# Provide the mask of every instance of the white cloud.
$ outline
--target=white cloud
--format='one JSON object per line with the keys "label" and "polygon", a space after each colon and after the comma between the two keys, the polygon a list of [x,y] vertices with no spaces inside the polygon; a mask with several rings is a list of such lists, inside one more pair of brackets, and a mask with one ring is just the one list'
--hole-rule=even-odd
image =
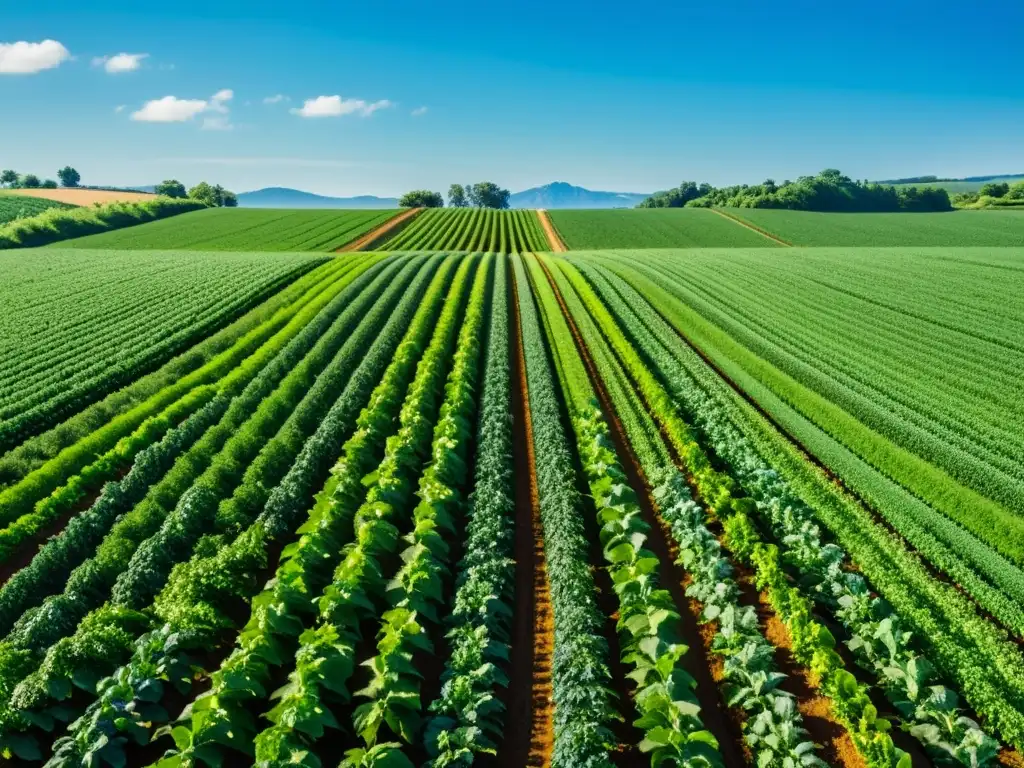
{"label": "white cloud", "polygon": [[344,99],[338,95],[322,96],[305,100],[303,107],[292,109],[291,112],[306,118],[333,117],[354,114],[364,117],[369,117],[376,111],[393,106],[392,102],[386,99],[373,102],[367,102],[361,99]]}
{"label": "white cloud", "polygon": [[267,105],[271,105],[290,101],[290,98],[282,94],[278,94],[273,96],[267,97],[263,99],[263,103]]}
{"label": "white cloud", "polygon": [[119,105],[114,109],[115,113],[120,113],[124,111],[126,109],[126,105]]}
{"label": "white cloud", "polygon": [[0,74],[33,74],[46,70],[55,68],[71,57],[70,52],[60,42],[48,39],[38,43],[22,41],[11,43],[0,43]]}
{"label": "white cloud", "polygon": [[205,118],[201,128],[208,130],[229,130],[233,128],[228,117],[229,110],[227,104],[234,96],[232,89],[224,89],[214,94],[209,100],[195,99],[179,99],[173,96],[167,96],[160,99],[148,101],[141,109],[130,116],[133,121],[148,122],[186,122],[205,112],[214,112],[220,115]]}
{"label": "white cloud", "polygon": [[207,110],[209,104],[206,100],[192,99],[179,99],[173,96],[167,96],[160,99],[148,101],[142,108],[131,115],[132,121],[165,123],[176,122],[185,122],[191,120],[199,114]]}
{"label": "white cloud", "polygon": [[102,66],[108,74],[119,74],[138,70],[141,66],[143,60],[149,57],[149,54],[138,54],[120,53],[116,55],[107,57],[97,57],[92,60],[92,64],[97,67]]}
{"label": "white cloud", "polygon": [[410,114],[414,117],[418,117],[427,114],[428,110],[428,107],[422,106],[412,110]]}

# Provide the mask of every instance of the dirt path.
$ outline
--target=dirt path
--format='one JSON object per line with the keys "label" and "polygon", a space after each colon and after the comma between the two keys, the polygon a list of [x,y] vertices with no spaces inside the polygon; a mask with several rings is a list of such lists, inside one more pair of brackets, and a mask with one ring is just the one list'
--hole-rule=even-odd
{"label": "dirt path", "polygon": [[687,669],[697,682],[697,694],[701,707],[701,717],[705,725],[715,736],[726,765],[743,765],[748,762],[744,757],[742,736],[738,723],[726,717],[718,697],[719,687],[712,675],[713,662],[719,658],[709,656],[707,645],[702,642],[698,625],[690,610],[692,601],[685,595],[685,573],[676,562],[678,554],[667,531],[667,526],[657,513],[650,485],[629,442],[628,437],[586,345],[557,285],[545,264],[540,262],[568,325],[610,428],[616,451],[631,485],[636,490],[643,516],[651,531],[647,544],[658,559],[660,585],[669,591],[681,616],[690,615],[691,621],[682,620],[683,640],[690,649],[684,660]]}
{"label": "dirt path", "polygon": [[564,242],[555,229],[546,209],[538,209],[536,212],[542,228],[546,235],[552,252],[561,253],[568,250]]}
{"label": "dirt path", "polygon": [[517,285],[510,274],[510,302],[512,306],[512,367],[517,389],[512,401],[515,492],[515,604],[513,620],[510,674],[504,740],[498,751],[498,764],[504,768],[543,767],[550,765],[553,748],[552,658],[554,642],[554,625],[546,567],[536,474],[523,345],[521,337]]}
{"label": "dirt path", "polygon": [[422,212],[424,208],[411,208],[391,218],[379,226],[340,248],[335,252],[348,252],[374,250],[370,246],[378,245],[386,236],[397,234],[397,230],[404,228],[413,218]]}
{"label": "dirt path", "polygon": [[766,238],[786,247],[792,247],[792,244],[758,227],[735,216],[717,208],[710,208],[712,211],[734,223],[757,233]]}

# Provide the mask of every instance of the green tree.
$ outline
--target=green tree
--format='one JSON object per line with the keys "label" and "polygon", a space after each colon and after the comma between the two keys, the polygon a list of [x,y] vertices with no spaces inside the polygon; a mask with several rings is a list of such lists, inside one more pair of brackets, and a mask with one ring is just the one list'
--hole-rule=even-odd
{"label": "green tree", "polygon": [[185,187],[179,180],[170,179],[162,182],[155,187],[155,194],[178,199],[183,199],[189,196]]}
{"label": "green tree", "polygon": [[211,185],[204,181],[195,186],[188,191],[188,197],[195,200],[202,202],[211,207],[237,207],[237,197],[234,193],[227,190],[220,185]]}
{"label": "green tree", "polygon": [[988,196],[996,198],[1003,198],[1009,191],[1009,184],[1004,182],[1000,183],[994,182],[988,182],[981,187],[980,192],[981,196]]}
{"label": "green tree", "polygon": [[42,182],[41,187],[45,189],[55,189],[59,187],[56,181],[51,179],[47,179]]}
{"label": "green tree", "polygon": [[238,207],[238,199],[236,194],[230,191],[224,190],[223,193],[223,201],[222,203],[223,207]]}
{"label": "green tree", "polygon": [[39,188],[41,184],[39,177],[33,174],[27,174],[20,178],[20,186],[27,189],[35,188]]}
{"label": "green tree", "polygon": [[441,193],[427,190],[414,190],[404,194],[399,201],[400,207],[419,208],[436,208],[444,206],[444,200]]}
{"label": "green tree", "polygon": [[0,174],[0,185],[11,186],[17,184],[19,177],[18,173],[13,170],[3,170]]}
{"label": "green tree", "polygon": [[77,170],[70,166],[66,166],[57,172],[58,177],[62,186],[68,188],[78,187],[81,180],[81,176]]}
{"label": "green tree", "polygon": [[1011,185],[1006,195],[1007,198],[1015,200],[1024,200],[1024,180]]}
{"label": "green tree", "polygon": [[463,185],[455,183],[450,186],[448,194],[448,206],[455,208],[461,208],[469,206],[465,188]]}
{"label": "green tree", "polygon": [[509,209],[510,194],[509,190],[501,188],[493,182],[480,182],[472,185],[468,191],[468,196],[471,203],[475,207],[499,209]]}

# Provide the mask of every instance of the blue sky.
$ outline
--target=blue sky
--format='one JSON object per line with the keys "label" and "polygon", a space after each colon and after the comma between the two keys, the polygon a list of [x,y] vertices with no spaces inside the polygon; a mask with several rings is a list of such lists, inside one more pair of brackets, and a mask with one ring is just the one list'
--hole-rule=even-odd
{"label": "blue sky", "polygon": [[[51,177],[65,163],[76,165],[87,184],[147,184],[172,176],[191,184],[204,178],[240,191],[271,185],[294,186],[325,194],[397,194],[411,188],[445,189],[453,181],[493,180],[515,190],[560,179],[596,189],[648,192],[691,179],[719,184],[790,178],[834,166],[859,179],[934,173],[953,176],[1024,171],[1024,87],[1019,52],[1024,33],[1024,5],[1017,0],[978,3],[804,0],[636,3],[570,0],[539,2],[309,2],[305,0],[165,3],[36,0],[5,3],[0,23],[0,165]],[[9,46],[55,40],[71,57],[37,73],[10,73],[64,57],[60,50]],[[181,122],[151,122],[188,113],[194,116]],[[302,116],[311,112],[343,112],[332,116]],[[110,59],[121,53],[146,57]]]}

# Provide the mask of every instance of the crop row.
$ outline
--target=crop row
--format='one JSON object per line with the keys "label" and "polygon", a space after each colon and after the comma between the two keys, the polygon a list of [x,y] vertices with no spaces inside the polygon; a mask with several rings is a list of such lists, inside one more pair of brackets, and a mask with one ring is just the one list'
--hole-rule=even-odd
{"label": "crop row", "polygon": [[437,250],[506,253],[517,253],[548,250],[549,246],[541,228],[535,212],[524,210],[507,211],[475,208],[458,209],[428,209],[415,218],[413,222],[379,247],[389,251]]}

